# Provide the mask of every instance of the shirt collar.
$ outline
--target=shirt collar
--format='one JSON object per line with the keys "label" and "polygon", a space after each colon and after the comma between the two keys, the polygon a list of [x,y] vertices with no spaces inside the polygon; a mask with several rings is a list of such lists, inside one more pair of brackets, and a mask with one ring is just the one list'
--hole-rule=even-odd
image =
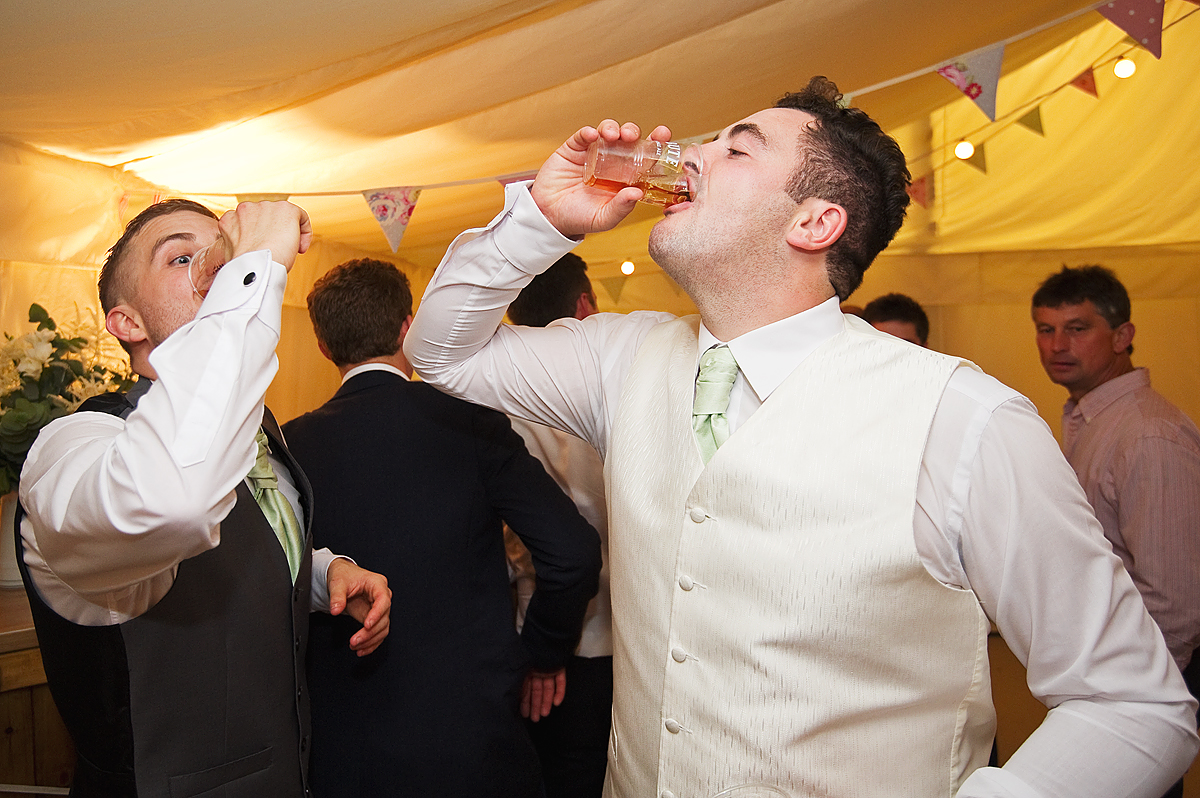
{"label": "shirt collar", "polygon": [[342,379],[341,384],[344,384],[353,377],[359,374],[371,371],[383,371],[391,373],[401,377],[406,380],[410,379],[404,373],[397,368],[388,364],[376,362],[371,362],[358,365],[346,372]]}
{"label": "shirt collar", "polygon": [[1088,392],[1076,402],[1069,400],[1064,407],[1064,415],[1069,416],[1077,410],[1082,417],[1089,422],[1110,405],[1125,395],[1139,389],[1150,385],[1148,369],[1141,367],[1107,381]]}
{"label": "shirt collar", "polygon": [[[836,295],[814,307],[751,331],[726,342],[738,364],[739,370],[762,402],[821,344],[844,330],[845,322]],[[698,335],[698,357],[714,345],[721,343],[702,323]]]}

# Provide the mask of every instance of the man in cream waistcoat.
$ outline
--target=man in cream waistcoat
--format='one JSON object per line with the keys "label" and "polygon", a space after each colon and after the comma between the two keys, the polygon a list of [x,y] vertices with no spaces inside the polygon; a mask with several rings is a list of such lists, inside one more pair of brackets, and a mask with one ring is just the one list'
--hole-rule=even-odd
{"label": "man in cream waistcoat", "polygon": [[[551,156],[532,183],[508,186],[505,209],[488,227],[459,236],[431,281],[404,347],[420,376],[451,393],[582,436],[605,457],[614,635],[614,706],[606,794],[623,798],[712,798],[719,795],[858,796],[1156,796],[1183,771],[1197,751],[1193,702],[1127,574],[1106,543],[1070,468],[1030,402],[966,363],[910,345],[842,315],[838,307],[903,223],[909,177],[902,152],[862,111],[841,108],[834,84],[816,77],[806,89],[727,128],[689,164],[690,200],[668,208],[650,235],[650,254],[692,297],[701,315],[680,319],[663,313],[601,314],[533,329],[500,325],[506,306],[527,283],[588,233],[612,228],[633,209],[641,189],[607,193],[581,184],[586,148],[597,139],[634,141],[641,131],[609,120],[581,129]],[[1001,769],[985,767],[995,728],[985,643],[991,620],[1028,668],[1030,689],[1052,709],[1045,722]]]}

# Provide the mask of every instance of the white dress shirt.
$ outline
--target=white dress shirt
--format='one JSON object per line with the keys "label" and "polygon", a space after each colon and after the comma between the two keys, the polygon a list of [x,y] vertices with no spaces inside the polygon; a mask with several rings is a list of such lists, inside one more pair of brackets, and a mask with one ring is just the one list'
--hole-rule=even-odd
{"label": "white dress shirt", "polygon": [[[171,590],[178,564],[220,544],[220,523],[235,505],[235,489],[255,463],[255,434],[263,419],[263,396],[276,372],[282,301],[288,272],[263,249],[231,260],[218,274],[194,321],[180,328],[154,349],[149,358],[158,377],[126,420],[103,412],[79,412],[47,424],[30,449],[20,480],[20,500],[26,512],[21,531],[29,573],[43,600],[63,618],[84,625],[114,625],[143,614]],[[313,553],[312,609],[328,611],[326,571],[334,555],[325,549]],[[271,457],[281,488],[299,519],[303,519],[298,492],[281,460]]]}
{"label": "white dress shirt", "polygon": [[[1200,745],[1195,729],[1195,705],[1128,575],[1119,567],[1075,477],[1030,401],[966,364],[955,372],[935,415],[919,476],[913,535],[924,566],[942,583],[971,590],[1027,671],[1030,691],[1051,709],[1045,721],[1002,769],[981,768],[965,782],[958,796],[1158,796],[1188,766]],[[645,312],[561,320],[541,329],[500,326],[508,304],[530,280],[577,243],[560,235],[541,215],[523,183],[508,186],[506,208],[487,229],[467,231],[456,239],[430,283],[405,343],[406,355],[422,378],[453,394],[579,435],[604,455],[627,371],[646,333],[671,315]],[[835,300],[727,342],[741,366],[730,407],[734,431],[817,345],[845,324]],[[699,352],[716,340],[702,330]],[[1061,573],[1084,573],[1066,584]]]}
{"label": "white dress shirt", "polygon": [[396,367],[386,363],[378,362],[369,362],[361,364],[350,369],[342,377],[341,384],[343,385],[355,376],[359,374],[374,371],[382,371],[394,374],[408,381],[409,377]]}

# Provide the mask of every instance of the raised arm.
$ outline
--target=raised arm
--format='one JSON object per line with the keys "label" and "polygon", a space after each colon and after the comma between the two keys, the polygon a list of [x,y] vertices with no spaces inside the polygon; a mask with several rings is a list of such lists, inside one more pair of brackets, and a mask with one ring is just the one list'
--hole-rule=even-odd
{"label": "raised arm", "polygon": [[524,418],[573,433],[604,451],[610,402],[618,393],[624,370],[642,335],[657,322],[670,318],[669,314],[597,314],[581,322],[567,319],[544,328],[513,327],[501,324],[508,306],[526,284],[576,245],[550,223],[534,201],[527,184],[507,186],[505,210],[485,229],[465,232],[455,240],[432,279],[404,341],[405,354],[421,378],[451,394]]}
{"label": "raised arm", "polygon": [[218,524],[234,505],[233,491],[255,460],[254,433],[262,419],[264,394],[278,368],[275,354],[287,268],[311,235],[305,212],[284,202],[269,206],[245,205],[223,218],[220,227],[225,250],[233,259],[215,274],[201,275],[199,288],[211,287],[195,318],[167,336],[149,355],[149,370],[158,377],[126,421],[102,413],[80,413],[49,424],[32,447],[21,479],[21,501],[29,515],[30,561],[38,587],[51,580],[106,607],[102,594],[122,591],[120,601],[147,590],[145,580],[171,577],[174,565],[218,544]]}

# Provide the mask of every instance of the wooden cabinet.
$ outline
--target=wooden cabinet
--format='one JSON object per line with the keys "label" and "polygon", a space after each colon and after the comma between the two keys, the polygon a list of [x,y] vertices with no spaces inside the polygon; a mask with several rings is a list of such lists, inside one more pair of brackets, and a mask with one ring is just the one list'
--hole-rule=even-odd
{"label": "wooden cabinet", "polygon": [[0,796],[6,796],[2,785],[38,786],[52,789],[43,795],[65,795],[73,773],[75,754],[69,735],[57,711],[47,685],[25,594],[21,589],[2,589],[0,593]]}

